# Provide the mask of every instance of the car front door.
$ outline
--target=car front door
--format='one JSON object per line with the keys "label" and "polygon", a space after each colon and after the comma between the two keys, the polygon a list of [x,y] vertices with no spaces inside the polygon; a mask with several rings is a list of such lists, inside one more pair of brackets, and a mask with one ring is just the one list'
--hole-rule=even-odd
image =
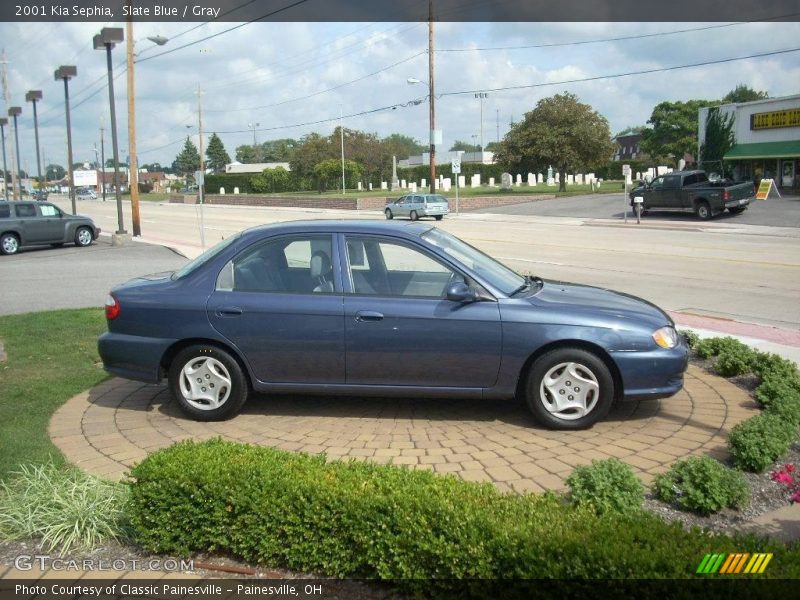
{"label": "car front door", "polygon": [[347,384],[473,388],[487,388],[496,384],[502,349],[500,313],[498,303],[493,301],[458,303],[445,299],[445,290],[451,281],[465,280],[465,276],[416,245],[386,236],[368,236],[348,235],[341,240],[345,293],[344,298]]}
{"label": "car front door", "polygon": [[240,350],[258,380],[271,383],[344,383],[345,372],[343,301],[338,270],[332,267],[339,263],[330,234],[284,236],[257,244],[242,251],[223,268],[218,279],[217,288],[208,301],[207,314],[212,326]]}
{"label": "car front door", "polygon": [[48,203],[40,203],[38,206],[41,222],[40,227],[46,239],[40,240],[53,243],[65,241],[64,221],[60,209],[53,205]]}
{"label": "car front door", "polygon": [[408,212],[407,207],[408,197],[404,196],[396,200],[393,211],[395,216],[407,216]]}
{"label": "car front door", "polygon": [[663,177],[662,199],[661,205],[670,209],[679,209],[683,207],[682,193],[681,188],[681,175],[667,175]]}
{"label": "car front door", "polygon": [[660,208],[664,207],[663,200],[663,193],[664,177],[657,177],[650,183],[644,193],[644,203],[646,207]]}

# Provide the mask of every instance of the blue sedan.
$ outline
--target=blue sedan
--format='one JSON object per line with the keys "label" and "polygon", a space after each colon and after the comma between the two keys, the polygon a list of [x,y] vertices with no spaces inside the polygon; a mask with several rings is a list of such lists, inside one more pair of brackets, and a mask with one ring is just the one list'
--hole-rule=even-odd
{"label": "blue sedan", "polygon": [[682,388],[689,350],[670,319],[659,307],[632,296],[604,289],[522,276],[457,238],[429,224],[365,221],[315,221],[281,223],[248,229],[225,240],[178,271],[134,279],[111,290],[106,305],[108,331],[99,338],[99,351],[107,372],[123,377],[157,384],[166,376],[173,398],[190,418],[209,421],[230,418],[240,410],[250,392],[503,399],[522,396],[538,422],[553,429],[584,429],[606,416],[614,401],[670,397]]}

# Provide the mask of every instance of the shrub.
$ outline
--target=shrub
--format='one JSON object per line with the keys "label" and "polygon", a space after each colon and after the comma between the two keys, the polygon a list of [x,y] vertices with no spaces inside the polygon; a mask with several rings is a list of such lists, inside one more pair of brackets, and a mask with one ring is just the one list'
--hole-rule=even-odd
{"label": "shrub", "polygon": [[668,472],[658,475],[654,481],[653,489],[657,497],[667,502],[674,503],[686,510],[702,514],[710,514],[726,508],[745,506],[749,499],[749,489],[742,474],[727,468],[719,462],[709,457],[691,457],[674,463]]}
{"label": "shrub", "polygon": [[680,334],[685,338],[688,348],[694,348],[700,340],[700,338],[698,334],[692,330],[680,330]]}
{"label": "shrub", "polygon": [[770,376],[781,377],[790,382],[793,382],[797,390],[800,391],[800,373],[795,362],[773,353],[764,353],[758,352],[754,365],[754,372],[764,379]]}
{"label": "shrub", "polygon": [[596,513],[601,514],[612,511],[623,513],[638,510],[642,507],[644,487],[635,475],[631,467],[618,459],[613,458],[605,460],[593,460],[590,466],[577,466],[566,480],[572,502],[579,506],[584,505],[591,507]]}
{"label": "shrub", "polygon": [[728,445],[737,467],[754,472],[761,472],[773,462],[787,452],[796,434],[797,426],[777,415],[764,412],[740,423],[733,428],[729,435]]}
{"label": "shrub", "polygon": [[[753,536],[743,539],[685,530],[678,524],[669,524],[643,511],[627,514],[609,513],[599,517],[587,508],[563,505],[554,495],[504,495],[491,485],[471,483],[427,472],[361,462],[329,462],[323,457],[289,453],[275,449],[215,440],[203,443],[183,442],[151,455],[132,470],[130,514],[137,540],[149,551],[180,553],[211,551],[239,557],[249,562],[329,575],[389,579],[410,590],[429,594],[434,587],[457,586],[460,579],[511,579],[564,578],[683,577],[695,571],[699,558],[710,552],[734,552],[745,546],[751,552],[784,547]],[[794,574],[800,551],[787,550],[774,559],[767,576]]]}
{"label": "shrub", "polygon": [[778,399],[790,397],[800,398],[800,391],[798,383],[787,378],[781,375],[777,375],[772,372],[768,372],[755,391],[755,396],[760,405],[764,408],[767,408]]}
{"label": "shrub", "polygon": [[0,482],[0,532],[6,539],[40,538],[49,551],[57,549],[62,553],[79,546],[89,548],[112,539],[124,539],[128,536],[127,520],[123,509],[128,491],[123,485],[108,482],[73,468],[60,468],[50,464],[23,467],[6,482]]}
{"label": "shrub", "polygon": [[727,337],[713,337],[700,340],[694,347],[695,352],[702,358],[707,359],[718,355],[724,351],[733,351],[752,352],[751,348],[738,340],[729,336]]}
{"label": "shrub", "polygon": [[797,428],[800,424],[800,394],[795,394],[778,397],[770,404],[766,410],[766,414],[771,414],[779,417]]}
{"label": "shrub", "polygon": [[724,377],[731,377],[752,372],[757,358],[757,353],[746,345],[742,344],[738,346],[725,347],[721,349],[714,367],[717,372]]}

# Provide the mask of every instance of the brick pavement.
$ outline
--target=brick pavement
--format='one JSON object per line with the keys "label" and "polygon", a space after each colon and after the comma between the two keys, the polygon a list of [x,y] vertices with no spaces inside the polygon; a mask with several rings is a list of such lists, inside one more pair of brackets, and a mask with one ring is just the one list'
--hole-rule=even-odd
{"label": "brick pavement", "polygon": [[170,399],[167,388],[113,378],[71,399],[53,415],[49,429],[50,437],[71,462],[92,473],[118,480],[149,453],[184,439],[202,440],[216,437],[296,451],[326,453],[329,457],[401,464],[442,473],[454,473],[466,480],[493,482],[500,490],[535,491],[564,488],[563,480],[575,466],[614,456],[631,465],[646,484],[655,474],[667,469],[675,459],[695,453],[725,458],[727,433],[735,424],[757,413],[756,405],[745,392],[725,380],[690,365],[684,391],[670,399],[618,404],[606,420],[583,432],[551,432],[535,425],[522,401],[438,400],[295,396],[254,396],[241,414],[226,422],[200,423],[185,418]]}

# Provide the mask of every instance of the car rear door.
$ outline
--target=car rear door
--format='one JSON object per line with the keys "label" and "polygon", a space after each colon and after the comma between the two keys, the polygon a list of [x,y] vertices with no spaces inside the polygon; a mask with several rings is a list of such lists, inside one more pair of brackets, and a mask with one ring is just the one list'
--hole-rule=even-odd
{"label": "car rear door", "polygon": [[14,211],[15,215],[18,220],[22,234],[23,243],[42,243],[50,241],[45,220],[37,210],[36,204],[29,202],[19,202],[14,204]]}
{"label": "car rear door", "polygon": [[298,234],[276,238],[249,247],[241,252],[224,267],[218,279],[217,288],[208,301],[207,314],[212,326],[234,345],[244,355],[258,381],[274,383],[345,383],[345,365],[343,303],[339,271],[332,266],[339,263],[331,234]]}
{"label": "car rear door", "polygon": [[418,246],[389,236],[346,235],[341,241],[340,252],[343,263],[345,330],[347,360],[346,379],[348,384],[469,388],[486,388],[495,385],[500,365],[502,348],[500,313],[497,302],[455,303],[444,298],[448,282],[463,279],[463,275]]}

